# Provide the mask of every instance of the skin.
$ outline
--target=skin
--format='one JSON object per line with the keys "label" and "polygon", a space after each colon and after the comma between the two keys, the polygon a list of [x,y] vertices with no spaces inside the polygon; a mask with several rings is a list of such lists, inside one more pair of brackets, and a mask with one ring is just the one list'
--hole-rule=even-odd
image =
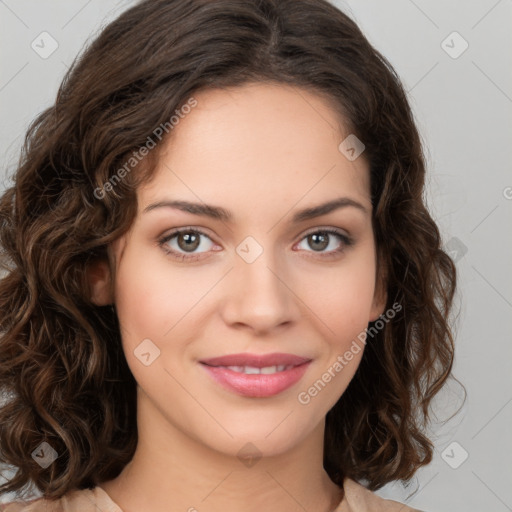
{"label": "skin", "polygon": [[[363,355],[363,349],[307,404],[300,403],[296,396],[310,387],[346,351],[361,332],[384,311],[386,296],[376,278],[376,248],[372,228],[369,171],[364,155],[351,162],[337,148],[348,134],[327,99],[291,86],[257,83],[229,89],[202,91],[194,96],[199,104],[174,128],[165,144],[153,179],[138,190],[138,215],[129,232],[112,245],[117,271],[114,296],[108,294],[110,274],[104,262],[91,271],[92,299],[97,305],[114,304],[120,321],[123,349],[137,384],[139,442],[134,457],[118,477],[100,485],[125,512],[183,510],[207,512],[246,511],[333,511],[343,496],[322,467],[325,416],[346,389]],[[213,380],[197,360],[239,352],[264,353],[286,352],[314,359],[302,379],[286,391],[269,398],[244,397],[223,388]],[[220,206],[231,211],[235,219],[230,223],[166,207],[142,213],[148,204],[171,198]],[[157,244],[159,239],[179,227],[196,228],[208,233],[190,253],[177,236],[166,246],[184,254],[200,254],[197,261],[179,261]],[[294,225],[290,222],[294,212],[343,196],[359,202],[367,211],[348,206]],[[336,228],[355,241],[349,246],[333,234],[322,249],[306,236],[320,228]],[[161,353],[149,366],[143,365],[133,352],[144,339],[150,339]],[[235,250],[250,235],[264,251],[250,264]],[[249,467],[236,454],[250,441],[262,458]]]}

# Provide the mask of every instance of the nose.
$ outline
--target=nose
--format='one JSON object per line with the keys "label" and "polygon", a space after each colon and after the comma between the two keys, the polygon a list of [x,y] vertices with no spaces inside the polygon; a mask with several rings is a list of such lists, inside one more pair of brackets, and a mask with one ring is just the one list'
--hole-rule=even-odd
{"label": "nose", "polygon": [[293,291],[294,287],[290,277],[290,273],[285,271],[284,265],[278,265],[270,250],[266,250],[252,263],[245,261],[242,257],[236,256],[234,266],[225,285],[225,298],[223,312],[224,321],[233,327],[249,329],[259,334],[266,333],[286,324],[292,323],[299,318],[299,300]]}

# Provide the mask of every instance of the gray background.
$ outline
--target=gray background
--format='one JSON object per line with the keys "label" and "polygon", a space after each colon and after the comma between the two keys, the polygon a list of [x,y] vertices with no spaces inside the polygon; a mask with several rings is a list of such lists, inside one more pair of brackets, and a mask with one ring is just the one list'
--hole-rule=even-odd
{"label": "gray background", "polygon": [[[389,485],[377,492],[428,512],[461,510],[470,511],[512,511],[511,469],[512,439],[510,428],[512,422],[511,347],[512,317],[511,234],[512,214],[512,68],[510,60],[512,45],[512,0],[453,1],[435,0],[348,0],[333,2],[354,18],[372,43],[391,61],[404,82],[425,144],[429,171],[427,196],[430,208],[441,229],[446,246],[457,263],[459,283],[455,374],[467,388],[468,398],[460,413],[443,425],[439,421],[434,426],[435,457],[431,464],[418,472],[412,485],[405,489],[399,484]],[[107,22],[130,5],[130,1],[98,0],[0,0],[0,151],[3,157],[0,165],[3,187],[8,185],[28,123],[44,108],[52,103],[64,73],[81,47]],[[437,400],[439,420],[446,419],[460,403],[461,389],[453,382]],[[60,46],[45,60],[30,47],[43,31],[48,31]]]}

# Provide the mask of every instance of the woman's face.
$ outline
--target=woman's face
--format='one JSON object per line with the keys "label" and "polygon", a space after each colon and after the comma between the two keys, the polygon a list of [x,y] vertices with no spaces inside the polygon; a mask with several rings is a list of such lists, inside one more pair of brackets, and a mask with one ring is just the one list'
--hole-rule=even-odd
{"label": "woman's face", "polygon": [[[252,84],[231,89],[203,91],[194,96],[198,103],[172,130],[171,136],[162,153],[153,180],[138,190],[138,215],[130,231],[113,245],[117,268],[114,296],[127,362],[139,386],[139,396],[150,423],[170,432],[175,430],[218,451],[234,455],[249,441],[265,456],[282,452],[305,440],[324,421],[325,415],[342,395],[359,364],[363,351],[351,349],[363,330],[383,312],[384,301],[376,291],[376,253],[372,228],[369,173],[364,156],[351,161],[338,147],[349,134],[340,132],[338,117],[326,101],[302,89],[276,85]],[[277,353],[297,356],[310,362],[299,367],[292,359],[262,361],[264,374],[258,375],[242,361],[221,361],[215,370],[201,361],[234,354],[265,355]],[[178,207],[152,205],[174,201],[194,203],[197,214]],[[314,216],[314,208],[341,199],[341,206]],[[296,369],[269,368],[281,363]],[[172,236],[177,227],[186,230],[180,235]],[[217,214],[221,208],[230,218]],[[343,356],[351,350],[351,360]]]}

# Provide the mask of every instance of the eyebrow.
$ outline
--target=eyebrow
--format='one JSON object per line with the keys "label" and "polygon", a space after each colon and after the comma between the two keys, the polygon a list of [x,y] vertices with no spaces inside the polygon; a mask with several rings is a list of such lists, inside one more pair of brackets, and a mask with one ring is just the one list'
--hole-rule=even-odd
{"label": "eyebrow", "polygon": [[[151,204],[144,208],[143,213],[147,213],[156,209],[165,207],[177,209],[191,214],[209,217],[214,219],[228,222],[232,222],[234,216],[230,211],[218,206],[209,205],[202,203],[197,203],[181,200],[163,200]],[[338,209],[348,207],[353,207],[367,214],[369,213],[366,207],[357,201],[347,197],[340,197],[319,205],[300,210],[293,215],[291,223],[298,223],[330,213]]]}

